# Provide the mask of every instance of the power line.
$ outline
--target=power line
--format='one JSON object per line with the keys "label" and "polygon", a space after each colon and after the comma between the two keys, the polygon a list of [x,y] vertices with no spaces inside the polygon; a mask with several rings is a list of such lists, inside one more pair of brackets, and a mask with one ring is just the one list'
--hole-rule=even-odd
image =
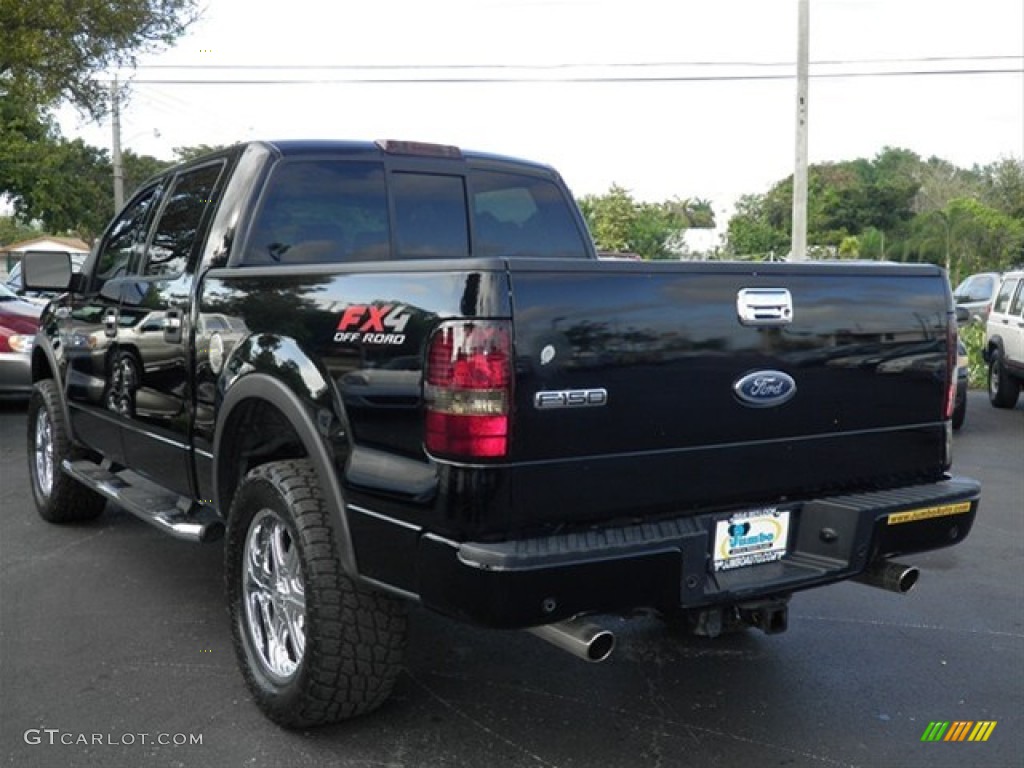
{"label": "power line", "polygon": [[[291,71],[387,71],[424,69],[461,71],[470,70],[497,70],[552,71],[571,69],[606,68],[611,69],[634,68],[711,67],[793,67],[794,61],[757,61],[749,60],[727,61],[693,60],[683,61],[600,62],[533,64],[456,64],[450,63],[428,64],[419,63],[415,64],[139,64],[135,68],[141,70],[209,70],[213,71],[236,70],[266,71],[270,70]],[[970,55],[966,56],[947,56],[819,60],[810,62],[814,66],[829,66],[875,64],[891,64],[1018,60],[1024,61],[1024,55]]]}
{"label": "power line", "polygon": [[[792,80],[795,75],[788,73],[773,74],[699,75],[650,75],[543,77],[506,76],[452,77],[370,77],[206,79],[157,79],[139,78],[129,81],[136,85],[291,85],[314,84],[372,84],[376,85],[399,84],[555,84],[578,83],[703,82],[735,82]],[[852,78],[1002,75],[1006,74],[1023,75],[1024,69],[1012,68],[959,68],[961,69],[861,71],[810,74],[810,79],[841,79]]]}

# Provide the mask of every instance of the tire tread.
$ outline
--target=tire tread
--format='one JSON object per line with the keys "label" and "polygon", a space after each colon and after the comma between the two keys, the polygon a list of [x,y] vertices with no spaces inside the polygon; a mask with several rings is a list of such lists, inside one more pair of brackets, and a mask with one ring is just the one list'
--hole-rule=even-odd
{"label": "tire tread", "polygon": [[[44,379],[36,383],[29,401],[27,423],[28,427],[29,469],[34,497],[39,514],[46,521],[57,524],[88,521],[97,518],[102,512],[106,503],[105,498],[63,472],[61,465],[65,458],[75,459],[84,457],[84,452],[73,445],[65,418],[58,387],[53,379]],[[36,416],[41,405],[45,407],[50,419],[53,444],[54,460],[52,489],[49,497],[44,499],[37,483],[34,462],[34,448]]]}
{"label": "tire tread", "polygon": [[[235,647],[247,683],[262,710],[274,721],[287,728],[302,728],[341,721],[373,711],[388,699],[403,663],[406,632],[405,605],[392,596],[362,588],[344,573],[336,554],[335,540],[316,472],[308,460],[289,460],[260,465],[249,472],[235,497],[230,516],[225,575],[232,618]],[[274,489],[289,510],[301,556],[306,592],[306,655],[287,695],[262,683],[247,661],[241,601],[239,548],[243,548],[248,522],[255,510],[248,513],[241,507],[247,503],[248,489],[265,484]]]}

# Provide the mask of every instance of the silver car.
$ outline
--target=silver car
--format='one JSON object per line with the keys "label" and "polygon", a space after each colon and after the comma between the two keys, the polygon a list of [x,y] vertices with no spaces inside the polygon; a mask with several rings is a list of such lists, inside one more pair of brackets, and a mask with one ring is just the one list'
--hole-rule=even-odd
{"label": "silver car", "polygon": [[975,321],[985,324],[1000,281],[1000,273],[987,272],[970,275],[959,284],[953,293],[954,302],[959,307],[963,307],[968,310],[971,321]]}

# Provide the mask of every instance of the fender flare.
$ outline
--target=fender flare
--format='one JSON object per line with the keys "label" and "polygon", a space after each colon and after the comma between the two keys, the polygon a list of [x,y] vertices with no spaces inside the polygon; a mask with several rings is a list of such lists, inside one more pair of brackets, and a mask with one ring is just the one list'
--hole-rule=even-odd
{"label": "fender flare", "polygon": [[45,359],[45,364],[49,369],[53,379],[58,386],[60,396],[59,400],[67,430],[72,442],[76,442],[66,394],[66,378],[61,376],[61,367],[58,363],[55,353],[50,342],[50,337],[40,328],[35,337],[31,361],[31,376],[33,384],[47,377],[37,376],[37,369],[43,366],[42,362],[37,364],[37,360],[41,357]]}
{"label": "fender flare", "polygon": [[995,335],[988,338],[983,349],[983,359],[987,364],[991,364],[992,354],[993,350],[998,350],[1000,356],[1005,357],[1003,341],[1000,335]]}
{"label": "fender flare", "polygon": [[295,392],[281,381],[266,373],[252,372],[238,378],[227,391],[219,409],[213,444],[213,485],[217,509],[224,509],[221,503],[221,464],[219,460],[225,427],[233,410],[247,400],[262,400],[273,406],[284,416],[295,431],[316,471],[325,494],[329,521],[337,543],[337,553],[345,574],[358,579],[355,552],[349,528],[342,488],[328,449],[320,435],[307,407]]}

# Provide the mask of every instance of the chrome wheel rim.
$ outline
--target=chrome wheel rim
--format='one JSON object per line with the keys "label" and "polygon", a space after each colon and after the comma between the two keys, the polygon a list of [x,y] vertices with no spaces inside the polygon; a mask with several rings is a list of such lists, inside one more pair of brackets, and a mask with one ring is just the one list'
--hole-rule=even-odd
{"label": "chrome wheel rim", "polygon": [[250,645],[265,673],[277,682],[284,683],[293,678],[303,658],[305,647],[305,597],[298,547],[284,521],[271,509],[261,509],[249,526],[244,549],[243,578],[243,597],[245,604],[245,627]]}
{"label": "chrome wheel rim", "polygon": [[1000,374],[999,367],[999,360],[994,358],[990,366],[989,377],[989,390],[991,395],[994,396],[998,395]]}
{"label": "chrome wheel rim", "polygon": [[47,497],[51,495],[53,480],[53,437],[51,420],[45,407],[40,407],[36,416],[35,427],[34,458],[36,479],[40,492]]}

